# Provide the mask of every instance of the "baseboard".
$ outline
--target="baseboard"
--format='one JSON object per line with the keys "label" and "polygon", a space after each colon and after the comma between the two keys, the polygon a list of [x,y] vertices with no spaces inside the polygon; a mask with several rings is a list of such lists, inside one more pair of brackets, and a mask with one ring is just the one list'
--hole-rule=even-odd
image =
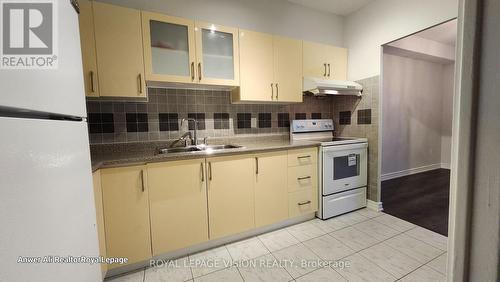
{"label": "baseboard", "polygon": [[442,163],[437,163],[439,164],[435,164],[413,168],[405,170],[394,172],[381,175],[381,181],[383,181],[401,177],[433,170],[442,168]]}
{"label": "baseboard", "polygon": [[448,163],[441,163],[441,168],[446,169],[451,169],[451,165]]}
{"label": "baseboard", "polygon": [[376,202],[371,200],[367,200],[367,208],[371,210],[379,212],[383,211],[383,206],[382,202]]}

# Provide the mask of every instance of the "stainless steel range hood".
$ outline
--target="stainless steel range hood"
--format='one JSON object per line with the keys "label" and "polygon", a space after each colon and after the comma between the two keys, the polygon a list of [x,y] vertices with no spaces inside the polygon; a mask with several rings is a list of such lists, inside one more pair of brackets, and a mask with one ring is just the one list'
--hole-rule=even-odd
{"label": "stainless steel range hood", "polygon": [[303,77],[303,93],[310,93],[316,96],[337,95],[362,96],[363,86],[355,82],[350,81],[334,80],[318,78],[310,77]]}

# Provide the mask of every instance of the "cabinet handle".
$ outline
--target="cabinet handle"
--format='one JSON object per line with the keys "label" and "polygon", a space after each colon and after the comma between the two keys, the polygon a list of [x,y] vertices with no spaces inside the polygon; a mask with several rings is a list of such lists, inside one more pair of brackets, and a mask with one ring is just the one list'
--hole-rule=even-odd
{"label": "cabinet handle", "polygon": [[300,159],[309,158],[312,156],[308,155],[306,156],[299,156],[296,158]]}
{"label": "cabinet handle", "polygon": [[198,65],[198,77],[200,82],[202,79],[202,73],[201,66],[201,62],[199,62]]}
{"label": "cabinet handle", "polygon": [[308,201],[300,202],[297,204],[300,206],[308,204],[312,203],[311,202],[309,199]]}
{"label": "cabinet handle", "polygon": [[300,181],[301,180],[311,179],[310,178],[312,177],[310,176],[306,176],[304,177],[300,177],[296,179]]}
{"label": "cabinet handle", "polygon": [[139,94],[142,94],[143,93],[142,84],[142,74],[139,74],[138,77]]}
{"label": "cabinet handle", "polygon": [[212,181],[212,167],[211,162],[208,163],[209,167],[209,171],[208,169],[209,177],[209,181]]}
{"label": "cabinet handle", "polygon": [[144,177],[144,170],[141,170],[141,175],[140,173],[141,179],[141,184],[142,192],[146,191],[145,190]]}
{"label": "cabinet handle", "polygon": [[274,90],[273,85],[275,84],[271,83],[271,88],[272,92],[271,96],[271,100],[273,100],[274,96]]}
{"label": "cabinet handle", "polygon": [[255,157],[256,165],[256,175],[260,174],[259,173],[259,162],[258,157]]}
{"label": "cabinet handle", "polygon": [[203,163],[200,163],[201,169],[201,182],[204,182],[205,180],[204,168]]}
{"label": "cabinet handle", "polygon": [[331,72],[330,65],[328,62],[328,77],[330,77]]}
{"label": "cabinet handle", "polygon": [[327,65],[328,64],[324,63],[324,76],[328,75],[327,74]]}
{"label": "cabinet handle", "polygon": [[94,93],[95,93],[94,82],[94,72],[92,71],[90,71],[90,76],[91,92]]}
{"label": "cabinet handle", "polygon": [[278,84],[278,83],[275,84],[276,88],[276,100],[278,100],[279,93]]}
{"label": "cabinet handle", "polygon": [[194,62],[192,62],[191,65],[191,76],[193,82],[195,78],[195,77]]}

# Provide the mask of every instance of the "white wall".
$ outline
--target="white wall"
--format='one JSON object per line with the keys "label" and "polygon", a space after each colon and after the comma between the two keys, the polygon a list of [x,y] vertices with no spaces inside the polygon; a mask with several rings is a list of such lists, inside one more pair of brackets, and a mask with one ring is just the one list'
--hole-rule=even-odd
{"label": "white wall", "polygon": [[383,58],[382,141],[382,175],[431,166],[439,167],[443,163],[442,154],[444,148],[444,156],[449,164],[451,127],[452,90],[453,80],[453,67],[427,61],[392,55],[384,53]]}
{"label": "white wall", "polygon": [[344,24],[344,45],[349,49],[348,66],[348,78],[352,80],[357,80],[381,74],[380,73],[381,45],[403,37],[456,17],[458,12],[458,0],[421,0],[417,1],[413,0],[376,0],[354,13],[346,17]]}
{"label": "white wall", "polygon": [[444,167],[449,168],[451,161],[451,143],[453,111],[454,83],[454,73],[455,63],[449,64],[443,66],[443,74],[442,109],[441,132],[441,163]]}
{"label": "white wall", "polygon": [[248,29],[301,39],[331,44],[338,46],[343,46],[343,17],[311,9],[283,0],[150,0],[146,1],[136,0],[98,0],[100,1],[140,9],[148,10],[191,19],[207,21],[225,25]]}

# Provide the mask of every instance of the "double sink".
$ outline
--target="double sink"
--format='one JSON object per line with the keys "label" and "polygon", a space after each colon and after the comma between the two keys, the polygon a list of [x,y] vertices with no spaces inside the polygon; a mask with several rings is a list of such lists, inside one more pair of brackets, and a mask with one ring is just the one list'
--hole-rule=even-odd
{"label": "double sink", "polygon": [[230,149],[234,149],[243,148],[243,146],[233,145],[198,145],[196,146],[177,147],[171,148],[164,148],[159,150],[160,155],[161,154],[169,154],[180,153],[201,152],[205,152],[209,153],[215,151],[225,150]]}

